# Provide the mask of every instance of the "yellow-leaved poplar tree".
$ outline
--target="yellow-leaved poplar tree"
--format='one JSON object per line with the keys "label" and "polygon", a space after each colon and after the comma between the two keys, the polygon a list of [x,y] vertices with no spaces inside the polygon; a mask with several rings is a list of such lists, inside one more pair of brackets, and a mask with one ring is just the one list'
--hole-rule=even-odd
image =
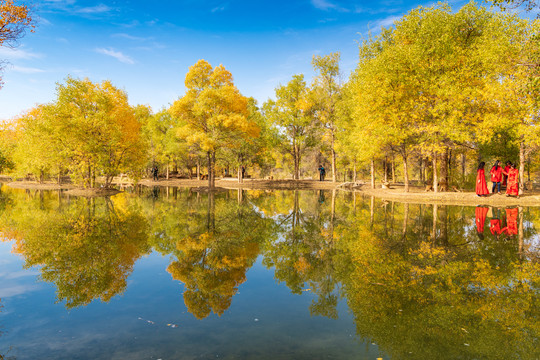
{"label": "yellow-leaved poplar tree", "polygon": [[208,170],[208,185],[211,189],[215,187],[215,163],[216,153],[219,149],[237,146],[238,140],[244,138],[257,137],[259,133],[259,128],[248,116],[248,99],[241,94],[234,84],[232,75],[222,64],[214,68],[206,60],[200,60],[190,68],[185,79],[185,84],[187,91],[185,95],[174,102],[169,110],[171,114],[177,118],[179,123],[178,135],[186,140],[191,144],[196,144],[207,154]]}

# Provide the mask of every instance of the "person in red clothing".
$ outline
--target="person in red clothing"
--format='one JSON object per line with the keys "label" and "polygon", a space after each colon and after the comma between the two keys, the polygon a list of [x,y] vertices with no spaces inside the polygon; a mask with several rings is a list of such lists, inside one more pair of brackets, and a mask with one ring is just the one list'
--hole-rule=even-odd
{"label": "person in red clothing", "polygon": [[502,178],[503,173],[502,172],[503,170],[501,166],[499,166],[500,161],[498,160],[497,159],[494,165],[490,171],[491,176],[491,180],[493,183],[492,189],[492,193],[495,193],[495,189],[497,186],[497,193],[501,194],[500,193]]}
{"label": "person in red clothing", "polygon": [[517,169],[515,164],[511,164],[511,167],[506,174],[508,177],[508,183],[506,191],[506,196],[515,196],[519,199],[519,170]]}
{"label": "person in red clothing", "polygon": [[485,177],[485,169],[484,171],[485,162],[480,162],[479,167],[478,165],[476,184],[476,192],[477,196],[487,196],[489,193]]}
{"label": "person in red clothing", "polygon": [[512,163],[509,160],[508,162],[507,160],[506,165],[503,170],[503,179],[502,186],[507,186],[507,181],[508,175],[507,175]]}

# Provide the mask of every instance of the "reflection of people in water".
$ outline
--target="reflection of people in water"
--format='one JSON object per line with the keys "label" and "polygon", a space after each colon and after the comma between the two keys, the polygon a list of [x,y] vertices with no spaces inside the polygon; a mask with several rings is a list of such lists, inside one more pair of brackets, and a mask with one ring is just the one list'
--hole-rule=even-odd
{"label": "reflection of people in water", "polygon": [[517,223],[518,215],[518,208],[507,208],[506,211],[506,216],[507,218],[506,220],[507,226],[501,230],[503,232],[508,235],[517,235],[518,233],[518,227]]}
{"label": "reflection of people in water", "polygon": [[488,211],[489,211],[489,207],[483,206],[477,206],[475,210],[475,220],[478,234],[483,234],[484,230],[485,223]]}
{"label": "reflection of people in water", "polygon": [[498,208],[493,208],[492,211],[492,215],[490,221],[490,230],[493,235],[498,236],[501,234],[502,230],[501,230],[500,209]]}
{"label": "reflection of people in water", "polygon": [[323,190],[319,190],[319,203],[321,204],[325,202],[325,197],[324,192]]}

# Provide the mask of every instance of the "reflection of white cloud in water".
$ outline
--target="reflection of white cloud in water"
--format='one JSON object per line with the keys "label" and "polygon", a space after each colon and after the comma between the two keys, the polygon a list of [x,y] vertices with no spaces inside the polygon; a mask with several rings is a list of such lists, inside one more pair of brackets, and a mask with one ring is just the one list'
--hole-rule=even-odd
{"label": "reflection of white cloud in water", "polygon": [[540,236],[537,235],[529,239],[525,243],[526,249],[531,252],[533,252],[540,253]]}
{"label": "reflection of white cloud in water", "polygon": [[27,270],[22,269],[23,265],[22,257],[16,255],[11,252],[12,243],[0,243],[0,264],[1,268],[0,277],[0,299],[21,295],[40,290],[42,286],[35,283],[36,278],[41,273],[34,268]]}
{"label": "reflection of white cloud in water", "polygon": [[12,279],[16,279],[28,276],[36,276],[40,274],[40,272],[36,271],[27,271],[23,270],[21,271],[10,272],[8,273],[4,272],[0,273],[0,281],[8,280]]}
{"label": "reflection of white cloud in water", "polygon": [[0,287],[0,298],[7,298],[16,296],[29,293],[34,291],[38,291],[41,287],[35,284],[24,285],[6,284],[2,284]]}

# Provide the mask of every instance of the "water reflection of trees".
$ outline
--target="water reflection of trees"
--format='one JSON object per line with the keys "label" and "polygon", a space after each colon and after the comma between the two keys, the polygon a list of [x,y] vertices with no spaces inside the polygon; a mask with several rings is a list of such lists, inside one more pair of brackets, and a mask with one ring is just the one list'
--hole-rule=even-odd
{"label": "water reflection of trees", "polygon": [[321,191],[316,194],[312,192],[303,193],[296,191],[276,194],[278,203],[285,206],[278,208],[263,205],[263,209],[275,219],[277,225],[278,236],[274,241],[266,243],[263,262],[265,266],[274,268],[276,280],[286,283],[293,293],[300,294],[304,291],[311,291],[317,295],[310,308],[312,314],[337,318],[337,312],[336,308],[339,297],[339,271],[343,268],[342,253],[336,245],[335,226],[340,223],[335,221],[336,207],[336,192],[332,191],[327,194]]}
{"label": "water reflection of trees", "polygon": [[376,211],[374,220],[370,226],[366,216],[361,213],[346,235],[355,269],[343,280],[345,289],[344,294],[355,317],[358,332],[361,337],[375,342],[393,358],[486,358],[498,353],[501,358],[538,358],[537,340],[540,330],[538,322],[539,264],[522,257],[519,243],[530,243],[532,233],[524,231],[521,236],[504,234],[486,236],[482,239],[478,237],[473,215],[473,208],[403,204],[380,204],[382,211]]}
{"label": "water reflection of trees", "polygon": [[135,261],[142,255],[149,252],[147,223],[139,209],[128,206],[121,196],[113,201],[107,198],[92,199],[66,198],[59,193],[45,192],[27,192],[25,201],[17,201],[14,206],[4,213],[0,222],[0,227],[9,237],[15,239],[14,251],[25,258],[25,268],[40,267],[41,279],[56,284],[58,301],[65,301],[67,308],[88,304],[96,298],[106,301],[125,290],[127,278],[132,271]]}
{"label": "water reflection of trees", "polygon": [[107,200],[69,199],[56,193],[24,192],[4,203],[0,227],[7,237],[17,239],[15,249],[24,256],[27,266],[41,266],[43,279],[56,283],[59,298],[71,306],[84,305],[95,298],[108,299],[125,288],[125,281],[138,257],[152,248],[172,258],[167,271],[185,285],[184,301],[189,311],[201,319],[213,313],[220,315],[230,307],[233,298],[259,254],[263,254],[263,265],[274,269],[275,279],[284,283],[297,295],[309,290],[315,295],[309,311],[313,314],[336,318],[339,299],[345,299],[354,317],[359,337],[375,343],[392,358],[493,358],[538,358],[540,265],[538,236],[535,230],[540,224],[540,213],[535,209],[510,208],[506,209],[391,203],[348,193],[299,191],[257,192],[235,191],[211,194],[175,189],[157,189],[132,198],[126,195]]}
{"label": "water reflection of trees", "polygon": [[230,307],[233,296],[237,293],[239,285],[246,281],[246,271],[253,265],[260,251],[259,247],[264,240],[272,237],[272,222],[257,211],[253,203],[257,195],[244,196],[243,191],[239,190],[235,199],[231,193],[210,194],[186,193],[181,208],[168,208],[163,214],[165,223],[169,223],[168,218],[173,218],[174,226],[166,226],[167,231],[156,232],[152,240],[163,253],[172,254],[174,257],[167,269],[176,280],[180,280],[185,286],[183,297],[188,310],[200,319],[207,317],[211,312],[220,315]]}
{"label": "water reflection of trees", "polygon": [[311,307],[312,314],[337,317],[336,305],[340,298],[345,299],[354,316],[360,338],[378,343],[380,348],[393,358],[491,358],[496,354],[502,358],[536,359],[539,355],[537,339],[540,332],[538,317],[540,268],[538,260],[538,248],[533,245],[537,238],[533,224],[536,220],[527,209],[501,209],[501,232],[493,234],[488,230],[480,237],[475,224],[475,209],[471,207],[405,204],[378,201],[349,194],[338,197],[334,194],[294,193],[277,193],[275,199],[260,207],[278,223],[278,238],[265,244],[264,265],[275,268],[275,278],[284,282],[297,295],[308,288],[317,295]]}

